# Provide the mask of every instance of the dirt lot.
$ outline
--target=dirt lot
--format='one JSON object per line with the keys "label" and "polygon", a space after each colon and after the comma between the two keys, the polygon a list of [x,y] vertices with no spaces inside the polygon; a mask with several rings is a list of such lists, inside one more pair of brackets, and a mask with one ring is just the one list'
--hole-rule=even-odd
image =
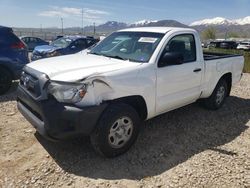
{"label": "dirt lot", "polygon": [[122,187],[238,187],[250,187],[250,74],[245,74],[241,82],[235,87],[223,108],[215,112],[206,110],[195,104],[171,112],[146,122],[135,146],[123,156],[113,159],[105,159],[97,155],[91,147],[88,138],[84,138],[55,143],[47,141],[40,137],[31,126],[20,114],[16,109],[15,92],[5,96],[0,97],[0,187]]}

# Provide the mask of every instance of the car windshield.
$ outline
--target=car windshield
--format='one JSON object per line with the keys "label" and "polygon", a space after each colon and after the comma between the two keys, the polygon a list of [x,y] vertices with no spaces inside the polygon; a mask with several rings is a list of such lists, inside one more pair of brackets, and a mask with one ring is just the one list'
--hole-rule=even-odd
{"label": "car windshield", "polygon": [[63,48],[67,47],[72,41],[71,39],[67,38],[60,38],[56,40],[51,43],[51,45],[56,47]]}
{"label": "car windshield", "polygon": [[148,62],[152,55],[162,38],[163,38],[164,34],[159,33],[143,32],[117,32],[112,34],[106,38],[93,48],[91,49],[90,54],[100,55],[108,57],[113,58],[132,61],[137,62]]}

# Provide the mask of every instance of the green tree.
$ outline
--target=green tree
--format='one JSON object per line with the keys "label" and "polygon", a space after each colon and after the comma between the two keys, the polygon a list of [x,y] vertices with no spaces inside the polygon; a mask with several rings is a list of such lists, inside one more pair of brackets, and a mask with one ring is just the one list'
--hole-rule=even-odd
{"label": "green tree", "polygon": [[208,28],[202,32],[202,35],[203,39],[207,40],[211,39],[215,40],[213,39],[216,39],[216,29],[212,27],[210,27]]}

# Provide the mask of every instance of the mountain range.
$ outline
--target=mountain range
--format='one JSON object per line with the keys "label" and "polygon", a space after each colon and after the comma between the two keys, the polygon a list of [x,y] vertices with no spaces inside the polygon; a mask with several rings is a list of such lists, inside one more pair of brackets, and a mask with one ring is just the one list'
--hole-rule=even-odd
{"label": "mountain range", "polygon": [[232,20],[220,17],[218,17],[210,19],[206,19],[198,21],[196,21],[190,24],[190,26],[195,26],[206,25],[204,26],[213,25],[249,25],[250,23],[250,16],[247,17],[238,19],[236,19]]}
{"label": "mountain range", "polygon": [[[122,22],[110,21],[100,25],[96,26],[96,31],[102,33],[108,33],[112,32],[116,30],[133,27],[144,27],[155,26],[180,27],[187,27],[196,29],[200,33],[209,27],[211,27],[215,28],[217,33],[217,37],[224,37],[229,33],[233,33],[239,37],[249,37],[250,39],[250,16],[246,17],[233,20],[232,20],[220,17],[218,17],[210,19],[206,19],[194,22],[189,25],[186,25],[177,21],[173,20],[143,20],[130,24],[124,23]],[[84,28],[85,32],[93,32],[94,28],[93,26],[89,26]]]}
{"label": "mountain range", "polygon": [[[94,27],[93,25],[87,26],[83,28],[84,33],[89,35],[93,35],[94,30],[99,34],[105,34],[110,33],[117,30],[134,27],[147,27],[151,26],[155,27],[159,26],[159,27],[163,26],[170,27],[181,27],[192,28],[196,29],[199,33],[203,32],[206,28],[212,27],[216,29],[216,36],[219,38],[224,38],[229,33],[233,33],[239,37],[250,38],[250,16],[247,17],[233,20],[220,17],[210,19],[206,19],[194,22],[189,25],[184,24],[174,20],[143,20],[135,22],[130,24],[121,22],[113,21],[109,21],[103,24],[98,25]],[[22,28],[13,28],[19,35],[29,35],[30,31],[34,32],[41,33],[40,29]],[[78,27],[71,28],[64,28],[64,33],[69,34],[74,34],[82,32],[82,28]],[[56,33],[61,34],[61,28],[43,28],[43,32],[47,33],[51,32],[52,33]]]}
{"label": "mountain range", "polygon": [[201,32],[208,28],[209,27],[213,27],[216,31],[216,33],[217,37],[222,38],[223,38],[231,34],[232,35],[242,38],[250,38],[250,16],[247,17],[233,20],[232,20],[220,17],[218,17],[210,19],[206,19],[198,21],[196,21],[190,24],[189,26],[195,29],[199,32]]}
{"label": "mountain range", "polygon": [[[151,27],[163,26],[172,27],[189,27],[186,25],[181,23],[174,20],[153,20],[155,21],[147,20],[142,20],[131,24],[123,23],[124,22],[109,21],[103,24],[94,27],[97,32],[103,33],[107,33],[112,32],[117,30],[122,29],[133,27]],[[84,28],[84,31],[87,32],[93,32],[94,28],[93,24],[92,26],[88,26]]]}

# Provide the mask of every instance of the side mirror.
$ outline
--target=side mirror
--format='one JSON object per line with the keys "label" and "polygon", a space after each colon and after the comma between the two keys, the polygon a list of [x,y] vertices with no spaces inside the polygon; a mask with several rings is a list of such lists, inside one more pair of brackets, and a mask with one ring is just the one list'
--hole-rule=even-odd
{"label": "side mirror", "polygon": [[178,52],[167,52],[163,54],[160,59],[158,65],[158,67],[163,67],[173,65],[178,65],[183,64],[184,60],[184,58],[182,54]]}

